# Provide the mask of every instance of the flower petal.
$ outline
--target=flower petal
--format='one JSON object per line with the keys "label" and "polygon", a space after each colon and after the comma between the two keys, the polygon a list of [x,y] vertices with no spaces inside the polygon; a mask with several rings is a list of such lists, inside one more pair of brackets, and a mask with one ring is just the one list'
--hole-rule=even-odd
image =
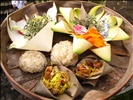
{"label": "flower petal", "polygon": [[47,12],[47,16],[48,14],[52,19],[52,20],[56,22],[57,9],[55,3],[53,1],[53,7],[49,8]]}
{"label": "flower petal", "polygon": [[19,35],[17,31],[13,31],[12,28],[13,26],[17,26],[17,23],[13,20],[10,19],[12,18],[8,18],[7,21],[7,29],[9,36],[14,43],[14,41],[25,40],[24,36],[20,34]]}

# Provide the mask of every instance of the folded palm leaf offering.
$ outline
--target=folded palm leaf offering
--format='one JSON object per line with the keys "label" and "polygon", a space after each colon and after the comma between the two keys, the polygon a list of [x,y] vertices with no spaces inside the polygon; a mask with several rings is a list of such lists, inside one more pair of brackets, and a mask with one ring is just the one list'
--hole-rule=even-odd
{"label": "folded palm leaf offering", "polygon": [[[54,34],[51,28],[54,24],[57,21],[55,20],[57,11],[55,3],[53,3],[53,7],[48,9],[47,13],[43,13],[42,15],[39,15],[39,11],[38,13],[37,9],[33,3],[31,6],[33,11],[36,11],[27,17],[28,13],[25,13],[25,17],[18,21],[12,20],[12,19],[10,16],[7,20],[7,27],[8,33],[13,43],[11,43],[9,49],[13,48],[29,50],[36,50],[49,52],[52,49],[53,35]],[[53,12],[54,10],[54,14]],[[50,44],[47,44],[48,43]]]}
{"label": "folded palm leaf offering", "polygon": [[41,79],[36,86],[34,91],[37,93],[42,94],[42,95],[56,99],[60,99],[62,100],[63,98],[70,99],[68,100],[76,98],[83,90],[81,86],[73,72],[64,66],[58,65],[49,65],[51,66],[47,66],[44,71]]}
{"label": "folded palm leaf offering", "polygon": [[98,80],[99,77],[100,79],[100,77],[109,73],[112,71],[113,71],[113,67],[112,67],[103,60],[101,60],[97,57],[92,55],[90,55],[86,57],[81,60],[74,69],[74,72],[78,78],[81,82],[83,84],[90,84],[94,86],[95,86]]}
{"label": "folded palm leaf offering", "polygon": [[52,94],[57,95],[55,94],[60,94],[64,93],[66,89],[71,87],[72,84],[70,83],[69,79],[69,75],[65,72],[61,72],[56,68],[54,66],[54,68],[51,66],[49,66],[45,69],[44,74],[42,80],[45,86],[50,90]]}
{"label": "folded palm leaf offering", "polygon": [[[129,39],[129,35],[123,31],[120,27],[123,21],[123,19],[119,18],[119,17],[108,14],[106,12],[102,6],[102,5],[95,6],[88,12],[86,12],[82,3],[81,4],[81,8],[62,7],[59,7],[60,14],[61,14],[63,18],[57,23],[52,27],[53,31],[63,33],[69,34],[69,35],[73,36],[73,52],[74,52],[80,55],[81,54],[87,50],[89,49],[101,58],[106,61],[109,62],[111,61],[111,48],[109,43],[108,42],[108,41],[125,40]],[[104,52],[104,55],[101,53]]]}

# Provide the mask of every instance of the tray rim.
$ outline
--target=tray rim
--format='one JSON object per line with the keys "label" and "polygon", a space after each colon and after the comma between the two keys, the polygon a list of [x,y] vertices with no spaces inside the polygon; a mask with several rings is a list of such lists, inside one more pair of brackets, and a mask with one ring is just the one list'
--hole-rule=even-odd
{"label": "tray rim", "polygon": [[[29,96],[30,95],[25,95],[28,93],[34,97],[31,97],[35,99],[36,96],[38,100],[39,99],[48,99],[50,98],[46,98],[31,92],[30,92],[24,88],[12,78],[10,74],[9,74],[5,68],[5,67],[2,61],[2,55],[1,58],[1,67],[4,72],[12,85],[18,92],[21,92],[17,90],[23,89],[22,90],[22,92],[26,92],[24,93],[20,93],[27,96],[28,98]],[[129,76],[125,82],[123,82],[125,83],[120,86],[119,85],[119,89],[114,89],[116,90],[112,93],[108,93],[110,94],[108,95],[103,99],[106,99],[110,97],[116,93],[129,82],[129,80],[133,77],[133,72],[130,76],[130,78]],[[111,11],[122,18],[123,18],[124,22],[125,20],[127,24],[128,23],[132,28],[133,26],[126,18],[125,18],[121,15],[115,11],[107,7],[105,7],[106,9]],[[6,19],[2,22],[1,26],[3,26],[6,21]],[[21,9],[22,10],[29,6],[30,5],[32,4],[30,4]],[[97,3],[92,3],[88,2],[86,3],[94,4],[94,5]],[[10,17],[12,14],[18,12],[16,11],[11,14],[10,13]],[[127,72],[126,70],[126,72],[123,77],[124,77]],[[83,1],[81,2],[85,2],[87,1]],[[37,5],[41,4],[39,3],[40,4],[35,4]],[[132,56],[133,54],[133,53],[131,54]],[[46,3],[45,1],[44,3]],[[1,28],[2,30],[2,27]],[[131,58],[130,59],[131,61]],[[132,66],[132,63],[131,64]]]}

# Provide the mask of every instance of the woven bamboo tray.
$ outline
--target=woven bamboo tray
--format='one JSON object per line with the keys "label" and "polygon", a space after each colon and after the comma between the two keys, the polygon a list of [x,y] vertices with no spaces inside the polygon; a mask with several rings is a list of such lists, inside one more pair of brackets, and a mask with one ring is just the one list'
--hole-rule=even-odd
{"label": "woven bamboo tray", "polygon": [[[114,67],[114,71],[100,78],[96,86],[97,87],[94,87],[90,85],[81,85],[86,89],[86,93],[84,94],[79,95],[76,99],[77,100],[82,100],[80,99],[87,100],[101,100],[106,99],[112,96],[116,93],[123,87],[127,84],[128,81],[132,78],[133,74],[133,47],[133,26],[123,17],[119,14],[112,10],[106,7],[104,7],[107,13],[120,17],[124,20],[124,22],[121,27],[124,31],[130,35],[130,39],[125,41],[110,42],[111,46],[112,58],[111,62],[109,62],[110,65]],[[16,49],[8,50],[8,47],[11,42],[11,41],[8,35],[6,25],[6,18],[1,25],[1,66],[3,70],[10,82],[13,87],[19,92],[29,98],[35,100],[46,100],[51,99],[34,93],[33,90],[36,85],[36,84],[40,79],[42,73],[32,74],[22,72],[19,68],[15,68],[18,64],[18,60],[20,56],[24,51],[25,50],[18,50]],[[34,12],[30,7],[30,5],[27,6],[9,15],[10,16],[16,20],[21,20],[25,13],[29,14]],[[55,1],[57,7],[63,6],[66,7],[80,7],[81,3],[81,2],[67,1]],[[40,14],[42,14],[48,10],[48,8],[52,7],[53,2],[46,2],[44,3],[36,4],[37,10],[38,10]],[[54,36],[54,42],[53,44],[62,40],[68,40],[72,41],[72,38],[66,35],[62,34],[55,33]],[[83,4],[87,12],[91,8],[98,4],[82,1]],[[91,54],[93,53],[89,51],[88,51],[79,56],[81,60],[84,56]],[[49,56],[49,53],[46,53],[47,56]]]}

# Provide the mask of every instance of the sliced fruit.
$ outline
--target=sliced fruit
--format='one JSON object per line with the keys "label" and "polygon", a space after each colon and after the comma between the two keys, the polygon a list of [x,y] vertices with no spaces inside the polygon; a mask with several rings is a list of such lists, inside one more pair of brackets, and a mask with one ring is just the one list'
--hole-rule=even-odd
{"label": "sliced fruit", "polygon": [[103,40],[108,41],[113,40],[113,38],[115,38],[119,32],[119,27],[118,26],[114,26],[110,28],[108,32],[108,36]]}
{"label": "sliced fruit", "polygon": [[78,18],[79,19],[81,19],[81,9],[79,8],[74,8],[74,16]]}
{"label": "sliced fruit", "polygon": [[78,53],[76,54],[81,54],[93,46],[91,43],[86,40],[82,38],[77,38],[75,35],[73,38],[73,52]]}
{"label": "sliced fruit", "polygon": [[130,36],[126,33],[120,28],[119,27],[119,31],[115,38],[111,39],[114,40],[126,40],[130,38]]}
{"label": "sliced fruit", "polygon": [[72,30],[69,26],[65,21],[62,20],[60,21],[52,27],[52,30],[56,32],[65,33],[70,34],[70,33]]}
{"label": "sliced fruit", "polygon": [[[96,20],[98,21],[103,15],[104,14],[104,10],[101,5],[97,6],[96,6],[92,8],[88,14],[92,16],[96,16]],[[97,13],[100,8],[102,8],[102,11],[98,13]]]}
{"label": "sliced fruit", "polygon": [[68,23],[68,24],[72,25],[72,23],[71,23],[74,19],[74,9],[73,8],[65,7],[60,7],[59,10],[62,15]]}
{"label": "sliced fruit", "polygon": [[95,48],[89,49],[96,54],[98,56],[104,60],[108,62],[112,61],[111,60],[111,48],[110,44],[107,44],[106,46],[98,48]]}
{"label": "sliced fruit", "polygon": [[96,16],[96,21],[97,21],[102,17],[104,13],[104,9],[102,7],[102,11],[98,14]]}
{"label": "sliced fruit", "polygon": [[115,16],[115,17],[117,21],[117,26],[119,26],[123,23],[123,19]]}
{"label": "sliced fruit", "polygon": [[111,27],[116,25],[117,24],[117,20],[116,17],[112,16],[111,15],[108,19],[109,26]]}

